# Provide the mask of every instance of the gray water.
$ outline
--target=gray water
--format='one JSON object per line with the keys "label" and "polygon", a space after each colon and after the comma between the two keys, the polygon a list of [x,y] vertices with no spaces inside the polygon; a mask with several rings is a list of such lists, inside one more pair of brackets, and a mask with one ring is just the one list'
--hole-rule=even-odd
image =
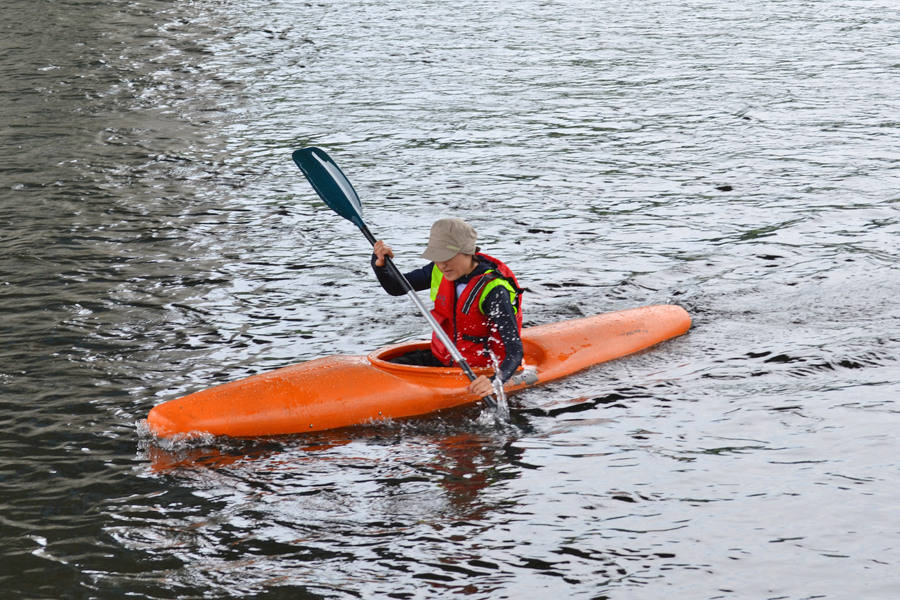
{"label": "gray water", "polygon": [[[897,2],[520,0],[515,2],[163,0],[6,0],[0,13],[0,424],[0,587],[3,598],[322,598],[891,599],[900,596],[898,258],[900,182],[900,20]],[[414,307],[381,292],[370,272],[366,239],[320,203],[289,159],[291,150],[309,145],[326,147],[360,191],[370,229],[393,244],[401,267],[414,268],[433,219],[452,214],[474,223],[484,250],[509,262],[525,286],[526,326],[655,303],[678,303],[691,313],[695,326],[680,339],[511,398],[512,425],[489,425],[475,405],[425,418],[305,436],[170,444],[147,436],[140,422],[155,404],[220,383],[337,352],[356,354],[426,334]]]}

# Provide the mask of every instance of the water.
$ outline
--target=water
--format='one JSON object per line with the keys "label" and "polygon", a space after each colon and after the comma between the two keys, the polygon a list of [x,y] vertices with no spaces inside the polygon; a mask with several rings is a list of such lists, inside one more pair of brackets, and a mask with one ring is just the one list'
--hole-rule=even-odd
{"label": "water", "polygon": [[[900,25],[892,2],[532,2],[370,2],[9,0],[3,4],[0,64],[0,312],[0,483],[0,577],[6,598],[428,598],[461,595],[475,598],[895,598],[900,587],[898,352],[897,272]],[[156,443],[141,433],[140,421],[155,404],[214,384],[333,353],[359,353],[425,333],[414,307],[380,292],[368,267],[368,246],[358,231],[323,207],[290,161],[290,150],[312,144],[325,147],[354,182],[373,232],[391,242],[403,267],[415,267],[432,220],[457,215],[475,224],[484,250],[509,262],[525,286],[526,326],[653,303],[681,303],[695,319],[690,334],[646,352],[510,399],[513,427],[498,426],[470,407],[427,418],[321,434],[262,440],[199,440],[192,445]]]}

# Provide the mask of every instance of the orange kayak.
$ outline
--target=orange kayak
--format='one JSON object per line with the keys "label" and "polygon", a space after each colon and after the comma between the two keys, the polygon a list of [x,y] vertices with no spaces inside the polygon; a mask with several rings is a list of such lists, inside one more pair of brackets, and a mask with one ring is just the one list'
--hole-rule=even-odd
{"label": "orange kayak", "polygon": [[[157,436],[168,437],[181,434],[204,433],[237,437],[251,437],[325,430],[386,419],[416,416],[479,400],[466,391],[468,380],[458,368],[436,368],[393,364],[387,360],[413,350],[428,347],[427,341],[394,345],[374,351],[367,356],[331,356],[253,376],[166,402],[152,409],[147,419],[150,428]],[[504,385],[508,394],[563,377],[597,364],[630,354],[684,333],[690,328],[691,319],[682,307],[668,305],[645,307],[527,328],[523,330],[524,366]],[[476,374],[490,374],[490,370],[476,370]]]}

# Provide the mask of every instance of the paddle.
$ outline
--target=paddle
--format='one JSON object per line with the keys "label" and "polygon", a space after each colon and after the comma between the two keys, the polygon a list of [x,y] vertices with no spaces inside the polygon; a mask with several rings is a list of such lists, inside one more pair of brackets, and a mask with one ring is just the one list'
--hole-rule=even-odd
{"label": "paddle", "polygon": [[[373,247],[377,241],[363,221],[361,202],[351,183],[332,159],[321,149],[314,146],[293,151],[292,158],[322,200],[339,215],[350,221],[360,229]],[[402,285],[406,293],[429,323],[435,333],[470,380],[474,381],[476,376],[459,351],[418,297],[405,277],[396,267],[389,256],[385,256],[385,263],[388,270]],[[483,398],[490,408],[497,408],[496,400],[491,396],[487,396]]]}

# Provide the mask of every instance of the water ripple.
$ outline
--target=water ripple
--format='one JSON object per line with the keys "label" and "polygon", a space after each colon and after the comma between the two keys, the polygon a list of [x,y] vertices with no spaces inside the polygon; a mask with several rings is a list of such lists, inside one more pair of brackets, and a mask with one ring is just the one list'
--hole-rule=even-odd
{"label": "water ripple", "polygon": [[[7,432],[0,444],[0,531],[5,539],[0,576],[11,598],[232,598],[430,598],[457,592],[471,597],[894,598],[897,585],[896,465],[898,314],[895,300],[900,173],[896,146],[899,21],[890,2],[732,4],[714,1],[451,3],[382,1],[333,3],[79,0],[44,4],[8,0],[2,57],[0,200],[0,421]],[[453,214],[473,222],[485,250],[511,263],[525,286],[526,326],[653,303],[679,303],[695,320],[687,337],[512,398],[509,427],[481,419],[477,407],[338,431],[258,440],[154,440],[139,424],[153,405],[218,383],[333,353],[356,353],[425,335],[415,309],[382,293],[370,273],[366,240],[320,202],[289,160],[292,149],[313,144],[327,147],[360,191],[371,230],[391,241],[402,267],[414,267],[433,219]]]}

